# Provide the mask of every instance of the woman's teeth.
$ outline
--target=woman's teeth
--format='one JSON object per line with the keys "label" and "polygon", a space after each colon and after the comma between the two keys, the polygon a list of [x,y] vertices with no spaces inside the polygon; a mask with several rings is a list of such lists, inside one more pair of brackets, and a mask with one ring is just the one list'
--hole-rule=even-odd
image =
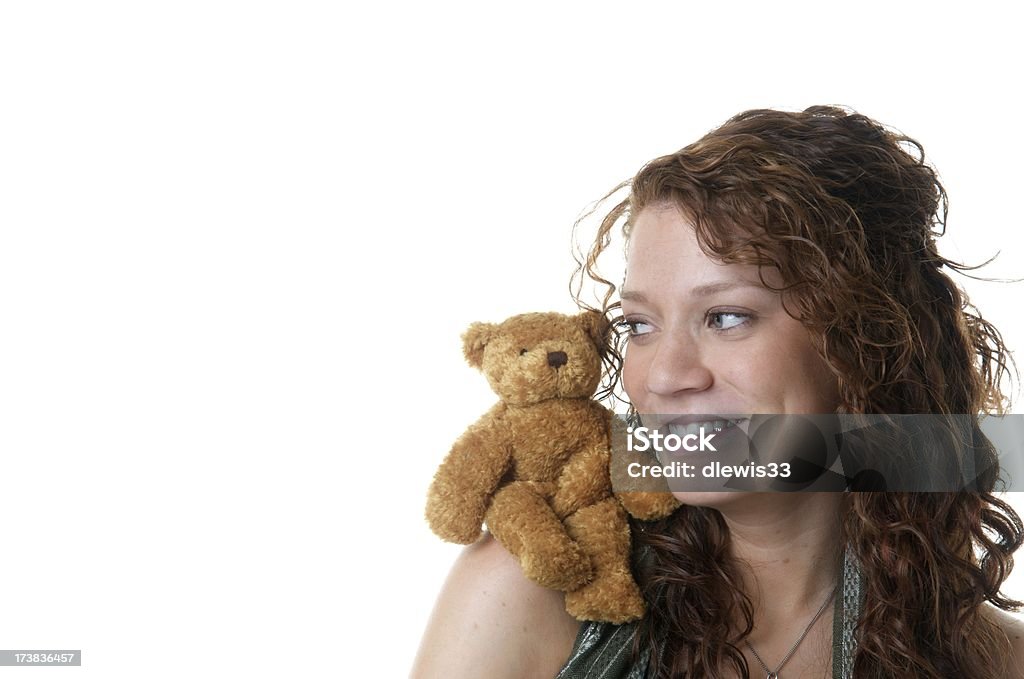
{"label": "woman's teeth", "polygon": [[702,428],[705,432],[712,431],[716,433],[720,432],[727,428],[736,427],[738,420],[708,420],[710,421],[696,422],[684,425],[676,424],[667,424],[668,434],[674,434],[681,437],[688,435],[699,435]]}

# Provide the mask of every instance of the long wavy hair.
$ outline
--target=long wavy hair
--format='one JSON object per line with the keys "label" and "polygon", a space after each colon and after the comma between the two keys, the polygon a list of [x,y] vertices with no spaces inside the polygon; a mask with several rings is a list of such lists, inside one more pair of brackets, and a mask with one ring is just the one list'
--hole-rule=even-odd
{"label": "long wavy hair", "polygon": [[[580,255],[572,289],[578,304],[587,278],[604,287],[602,310],[614,320],[622,319],[615,285],[598,274],[597,262],[619,227],[627,241],[636,217],[648,205],[673,204],[692,221],[702,250],[718,260],[774,267],[782,274],[784,308],[808,328],[817,352],[838,381],[842,413],[1003,414],[1010,408],[1001,384],[1016,371],[998,330],[981,316],[948,273],[973,269],[938,255],[935,238],[945,232],[947,196],[919,143],[864,116],[833,107],[815,106],[798,113],[759,109],[740,113],[690,146],[647,163],[636,176],[614,188],[577,225],[627,187],[628,195],[607,212],[588,251]],[[864,574],[865,600],[856,631],[855,676],[859,679],[897,677],[997,679],[1010,649],[1004,633],[981,610],[985,601],[1007,611],[1023,605],[1000,592],[1024,536],[1021,518],[995,494],[999,468],[993,463],[972,490],[952,493],[849,492],[842,535]],[[739,648],[753,627],[753,606],[740,587],[740,566],[730,554],[728,527],[718,510],[684,505],[668,518],[633,532],[648,555],[640,575],[649,606],[634,652],[644,643],[660,651],[651,654],[651,676],[699,678],[750,671]],[[608,336],[604,396],[618,391],[626,332],[620,330]]]}

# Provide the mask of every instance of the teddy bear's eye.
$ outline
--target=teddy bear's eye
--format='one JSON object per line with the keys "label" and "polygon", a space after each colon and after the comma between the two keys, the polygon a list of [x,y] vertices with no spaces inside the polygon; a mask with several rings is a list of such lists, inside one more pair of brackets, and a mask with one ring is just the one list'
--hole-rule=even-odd
{"label": "teddy bear's eye", "polygon": [[528,349],[524,348],[522,348],[519,353],[520,356],[525,355],[527,352],[528,354]]}

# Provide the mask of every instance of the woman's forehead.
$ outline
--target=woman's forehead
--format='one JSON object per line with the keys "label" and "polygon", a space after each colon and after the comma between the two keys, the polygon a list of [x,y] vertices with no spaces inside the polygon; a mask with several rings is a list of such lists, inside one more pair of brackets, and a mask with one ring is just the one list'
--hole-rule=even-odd
{"label": "woman's forehead", "polygon": [[764,282],[773,287],[781,287],[781,278],[775,268],[735,262],[727,263],[707,254],[700,246],[693,223],[678,209],[648,209],[642,211],[635,220],[627,243],[626,282],[623,299],[635,293],[646,293],[640,288],[662,288],[667,287],[684,289],[689,294],[708,295],[730,289],[750,286],[764,288]]}

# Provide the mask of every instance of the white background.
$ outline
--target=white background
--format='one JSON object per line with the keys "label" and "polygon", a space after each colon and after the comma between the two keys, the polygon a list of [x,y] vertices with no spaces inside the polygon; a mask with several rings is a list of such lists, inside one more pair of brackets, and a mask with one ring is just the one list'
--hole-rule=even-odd
{"label": "white background", "polygon": [[[460,548],[437,541],[421,519],[425,488],[454,438],[494,400],[482,377],[463,364],[458,337],[467,324],[530,310],[569,310],[570,226],[585,207],[652,157],[674,151],[743,109],[833,103],[852,107],[920,139],[950,193],[951,211],[943,252],[976,264],[1001,251],[988,276],[1024,277],[1020,208],[1019,55],[1015,23],[984,2],[954,15],[923,3],[781,4],[693,10],[676,3],[519,3],[506,9],[470,3],[378,3],[359,11],[344,3],[206,2],[9,2],[0,7],[0,516],[0,649],[83,649],[84,667],[29,671],[44,676],[402,676],[407,672],[436,592]],[[1024,345],[1019,309],[1024,286],[961,280],[1012,348]],[[1024,598],[1024,577],[1018,571],[1007,590]]]}

